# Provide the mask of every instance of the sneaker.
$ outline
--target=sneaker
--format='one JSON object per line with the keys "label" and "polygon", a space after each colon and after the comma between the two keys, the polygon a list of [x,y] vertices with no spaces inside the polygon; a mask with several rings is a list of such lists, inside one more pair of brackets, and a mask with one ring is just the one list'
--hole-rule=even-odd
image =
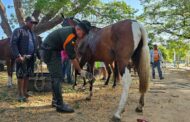
{"label": "sneaker", "polygon": [[29,100],[25,97],[19,97],[18,100],[18,102],[27,102]]}

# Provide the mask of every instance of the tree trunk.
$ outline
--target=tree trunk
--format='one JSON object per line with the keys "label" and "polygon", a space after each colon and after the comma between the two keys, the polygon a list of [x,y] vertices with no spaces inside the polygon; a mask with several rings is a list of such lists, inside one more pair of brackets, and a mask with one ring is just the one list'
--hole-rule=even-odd
{"label": "tree trunk", "polygon": [[62,17],[58,16],[54,17],[52,20],[42,23],[39,24],[34,28],[34,32],[38,35],[46,31],[51,29],[62,22],[63,21]]}
{"label": "tree trunk", "polygon": [[22,3],[21,2],[23,1],[19,0],[13,0],[14,2],[14,6],[17,18],[19,25],[22,26],[24,25],[24,15],[22,9]]}
{"label": "tree trunk", "polygon": [[8,37],[10,37],[12,33],[12,31],[10,25],[9,25],[6,13],[6,10],[1,0],[0,1],[0,9],[1,23],[0,24],[4,32],[7,36]]}

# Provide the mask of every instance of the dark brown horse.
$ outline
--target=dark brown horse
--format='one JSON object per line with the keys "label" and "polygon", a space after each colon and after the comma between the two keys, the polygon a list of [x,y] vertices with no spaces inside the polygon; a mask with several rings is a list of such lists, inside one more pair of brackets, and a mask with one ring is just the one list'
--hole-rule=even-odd
{"label": "dark brown horse", "polygon": [[[95,61],[101,61],[105,62],[109,64],[113,62],[114,61],[116,61],[120,75],[121,75],[123,84],[123,90],[117,111],[116,112],[113,117],[114,122],[115,121],[120,121],[122,111],[123,112],[124,112],[125,106],[127,99],[129,88],[132,81],[131,76],[127,67],[129,63],[129,60],[132,59],[137,69],[140,84],[139,86],[139,90],[141,94],[138,107],[136,109],[137,112],[141,112],[143,111],[144,101],[144,95],[148,88],[148,84],[150,72],[150,64],[149,49],[147,41],[147,35],[145,30],[143,26],[136,21],[130,20],[124,20],[119,22],[112,25],[106,27],[96,32],[92,30],[84,39],[79,46],[79,52],[82,57],[81,58],[81,65],[82,65],[86,64],[83,62],[87,62],[92,66],[93,66]],[[90,82],[90,94],[87,98],[91,100],[93,84],[93,80],[91,81]],[[89,71],[93,73],[93,67],[89,67]]]}
{"label": "dark brown horse", "polygon": [[10,38],[5,39],[1,40],[0,41],[0,60],[2,60],[6,62],[7,67],[8,79],[7,83],[8,87],[11,87],[12,85],[12,78],[14,63],[15,62],[14,58],[12,58],[10,46]]}
{"label": "dark brown horse", "polygon": [[[109,83],[112,72],[113,70],[114,74],[114,80],[113,87],[117,86],[116,85],[116,82],[118,78],[118,73],[117,66],[115,63],[113,67],[113,63],[110,64],[104,63],[107,71],[108,72],[108,76],[104,85],[108,85],[108,83]],[[81,21],[73,17],[68,17],[70,18],[64,18],[64,20],[62,24],[63,27],[68,26],[76,27],[75,26]],[[76,85],[77,87],[77,73],[75,70],[75,78],[74,82],[75,81],[73,85],[73,87],[74,89]],[[94,31],[98,31],[102,28],[93,27],[92,26],[93,30]],[[83,78],[83,86],[84,88],[87,83],[85,78]],[[75,49],[76,53],[78,54],[77,47],[78,49],[78,44],[81,42],[76,42],[76,51]],[[77,56],[79,61],[80,58],[80,55],[78,55]],[[86,66],[89,67],[89,65]],[[115,67],[117,68],[114,68]]]}
{"label": "dark brown horse", "polygon": [[[7,68],[8,77],[7,86],[10,87],[12,86],[13,82],[12,78],[14,65],[15,61],[15,60],[12,55],[11,51],[10,42],[10,38],[6,38],[8,39],[0,40],[0,60],[2,60],[6,62]],[[37,56],[40,60],[40,51],[42,40],[40,36],[37,36]]]}

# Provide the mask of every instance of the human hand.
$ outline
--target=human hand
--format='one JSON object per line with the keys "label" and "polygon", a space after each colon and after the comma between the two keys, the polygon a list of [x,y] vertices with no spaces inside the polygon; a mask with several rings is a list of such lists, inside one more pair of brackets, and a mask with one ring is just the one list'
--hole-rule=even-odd
{"label": "human hand", "polygon": [[22,63],[24,61],[24,57],[20,56],[16,58],[16,61]]}

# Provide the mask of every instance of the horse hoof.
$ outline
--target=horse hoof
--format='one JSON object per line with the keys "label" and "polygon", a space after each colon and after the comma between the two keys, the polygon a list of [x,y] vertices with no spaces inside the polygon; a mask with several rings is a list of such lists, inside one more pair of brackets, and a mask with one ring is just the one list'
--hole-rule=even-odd
{"label": "horse hoof", "polygon": [[112,85],[112,88],[116,88],[115,84],[113,87]]}
{"label": "horse hoof", "polygon": [[125,109],[123,109],[122,112],[123,114],[125,111]]}
{"label": "horse hoof", "polygon": [[87,102],[88,101],[91,101],[91,97],[86,97]]}
{"label": "horse hoof", "polygon": [[138,113],[142,113],[143,111],[143,109],[138,107],[137,107],[135,111]]}
{"label": "horse hoof", "polygon": [[75,86],[76,86],[78,85],[73,85],[73,87],[72,87],[75,91]]}
{"label": "horse hoof", "polygon": [[111,120],[113,121],[111,122],[121,122],[121,119],[115,116],[113,116]]}
{"label": "horse hoof", "polygon": [[107,82],[105,85],[104,83],[104,86],[108,86]]}

